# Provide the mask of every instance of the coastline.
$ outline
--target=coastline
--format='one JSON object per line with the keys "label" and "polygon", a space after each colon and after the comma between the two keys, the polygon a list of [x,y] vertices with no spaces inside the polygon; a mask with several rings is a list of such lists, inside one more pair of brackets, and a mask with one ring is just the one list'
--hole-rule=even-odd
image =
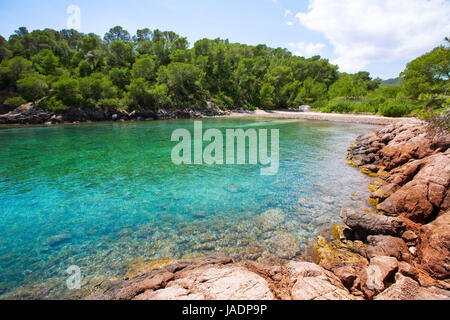
{"label": "coastline", "polygon": [[0,114],[0,126],[15,125],[34,125],[38,124],[45,125],[70,124],[97,122],[114,122],[137,121],[168,120],[177,119],[196,119],[212,117],[239,118],[258,118],[281,119],[296,119],[320,121],[327,121],[377,125],[385,125],[392,124],[415,118],[396,118],[373,115],[345,114],[337,113],[305,112],[301,112],[293,110],[275,110],[271,111],[267,110],[245,111],[239,112],[222,110],[212,102],[208,102],[200,108],[192,109],[164,109],[160,108],[155,110],[140,110],[129,112],[122,110],[117,110],[113,112],[98,110],[89,111],[78,109],[73,109],[63,113],[57,113],[41,109],[30,104],[23,105],[5,114]]}
{"label": "coastline", "polygon": [[387,125],[407,120],[412,118],[396,118],[372,115],[364,115],[348,114],[332,113],[310,112],[289,111],[277,110],[272,111],[262,110],[255,110],[257,111],[245,112],[233,112],[223,117],[254,117],[280,119],[300,119],[309,120],[328,121],[341,122],[354,123],[378,125]]}

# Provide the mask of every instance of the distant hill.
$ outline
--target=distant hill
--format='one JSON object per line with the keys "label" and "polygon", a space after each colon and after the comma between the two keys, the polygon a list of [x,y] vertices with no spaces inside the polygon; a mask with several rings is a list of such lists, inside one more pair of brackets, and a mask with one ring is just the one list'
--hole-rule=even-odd
{"label": "distant hill", "polygon": [[380,83],[383,85],[391,86],[395,86],[400,85],[400,82],[398,76],[397,78],[393,78],[385,80],[384,80]]}

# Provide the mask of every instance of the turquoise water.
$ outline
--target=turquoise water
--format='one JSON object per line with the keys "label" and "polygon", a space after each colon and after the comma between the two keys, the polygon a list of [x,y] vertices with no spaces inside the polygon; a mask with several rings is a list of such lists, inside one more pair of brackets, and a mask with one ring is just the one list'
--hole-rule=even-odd
{"label": "turquoise water", "polygon": [[367,208],[369,178],[345,163],[346,150],[359,134],[372,130],[374,126],[292,120],[231,119],[203,119],[203,128],[253,128],[280,129],[280,167],[277,175],[261,177],[258,165],[174,165],[171,161],[171,150],[178,143],[169,141],[173,130],[180,128],[193,129],[193,120],[89,124],[42,127],[0,128],[0,294],[4,295],[19,290],[24,298],[47,298],[65,294],[66,269],[71,265],[80,266],[84,282],[89,278],[123,275],[136,258],[157,259],[177,259],[222,252],[238,259],[255,259],[272,256],[292,258],[303,253],[306,245],[322,228],[339,222],[339,211],[345,207]]}

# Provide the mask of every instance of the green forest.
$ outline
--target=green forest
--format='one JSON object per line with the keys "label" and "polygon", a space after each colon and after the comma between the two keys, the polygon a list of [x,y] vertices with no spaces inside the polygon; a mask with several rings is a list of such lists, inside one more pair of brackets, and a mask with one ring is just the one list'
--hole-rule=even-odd
{"label": "green forest", "polygon": [[439,113],[449,107],[449,68],[450,54],[449,41],[410,62],[397,81],[383,84],[381,79],[372,79],[368,72],[360,72],[353,74],[339,72],[338,68],[319,56],[307,58],[295,56],[286,49],[270,48],[265,45],[250,46],[219,39],[201,39],[191,46],[186,38],[170,31],[140,29],[133,35],[118,25],[105,34],[103,38],[93,33],[84,34],[74,30],[57,31],[50,29],[29,31],[24,27],[20,28],[7,40],[0,36],[0,91],[8,93],[9,98],[3,103],[14,107],[30,101],[44,109],[61,112],[74,108],[110,110],[136,110],[162,108],[196,108],[208,101],[215,102],[221,109],[280,109],[295,108],[304,104],[310,105],[316,110],[325,112],[358,113],[370,113],[396,117],[410,115]]}

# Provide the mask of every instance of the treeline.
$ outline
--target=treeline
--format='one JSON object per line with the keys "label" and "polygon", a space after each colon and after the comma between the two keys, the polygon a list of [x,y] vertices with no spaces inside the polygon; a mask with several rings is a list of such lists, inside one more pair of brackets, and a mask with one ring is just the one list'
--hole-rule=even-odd
{"label": "treeline", "polygon": [[[338,72],[338,68],[319,56],[307,59],[293,55],[285,49],[279,48],[273,49],[264,45],[250,46],[219,39],[198,41],[190,48],[187,39],[169,31],[141,29],[134,36],[117,25],[102,37],[91,33],[85,34],[72,30],[57,31],[49,29],[30,32],[22,26],[8,40],[0,37],[0,90],[15,95],[6,100],[4,104],[19,105],[25,102],[39,103],[40,107],[54,111],[62,111],[74,108],[112,110],[136,110],[160,108],[195,108],[210,100],[224,109],[278,109],[293,108],[306,103],[320,110],[342,112],[370,112],[396,116],[410,113],[418,105],[411,102],[420,99],[412,87],[417,86],[421,94],[426,91],[435,99],[436,85],[441,79],[435,76],[425,79],[415,73],[411,75],[406,72],[401,81],[413,79],[414,85],[386,88],[380,87],[381,80],[371,78],[368,72],[349,74]],[[447,91],[448,87],[448,48],[441,47],[436,49],[440,56],[443,51],[447,58]],[[431,81],[429,89],[416,81]],[[415,71],[415,64],[409,68]],[[397,104],[392,111],[393,103]]]}

